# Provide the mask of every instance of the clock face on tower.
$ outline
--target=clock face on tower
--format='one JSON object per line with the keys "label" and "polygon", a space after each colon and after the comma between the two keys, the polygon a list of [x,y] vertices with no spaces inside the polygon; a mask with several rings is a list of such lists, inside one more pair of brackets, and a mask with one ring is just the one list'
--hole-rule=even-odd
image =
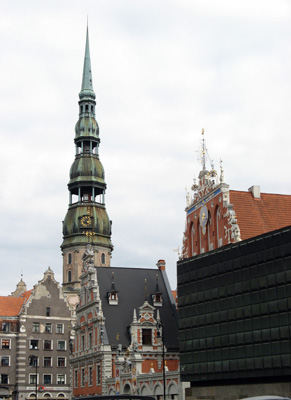
{"label": "clock face on tower", "polygon": [[86,228],[91,226],[92,224],[92,217],[88,215],[84,215],[86,216],[81,217],[80,224],[81,222],[81,227],[82,227]]}

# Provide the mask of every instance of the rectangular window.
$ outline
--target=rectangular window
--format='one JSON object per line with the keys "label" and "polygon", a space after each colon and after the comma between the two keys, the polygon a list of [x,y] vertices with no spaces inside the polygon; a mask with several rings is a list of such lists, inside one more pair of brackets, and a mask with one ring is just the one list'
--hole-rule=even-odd
{"label": "rectangular window", "polygon": [[64,332],[64,328],[63,330],[64,325],[60,323],[59,322],[56,326],[56,333],[59,334],[63,334]]}
{"label": "rectangular window", "polygon": [[30,349],[37,350],[39,349],[39,340],[33,339],[31,339],[30,342]]}
{"label": "rectangular window", "polygon": [[52,331],[52,324],[50,323],[45,323],[45,332],[47,333],[51,333]]}
{"label": "rectangular window", "polygon": [[57,350],[66,350],[66,341],[62,340],[61,340],[57,342]]}
{"label": "rectangular window", "polygon": [[142,329],[142,344],[145,345],[152,345],[152,330],[150,329]]}
{"label": "rectangular window", "polygon": [[52,350],[52,341],[50,340],[44,340],[44,350]]}
{"label": "rectangular window", "polygon": [[100,385],[101,383],[101,368],[100,364],[96,364],[96,385]]}
{"label": "rectangular window", "polygon": [[81,370],[81,386],[83,387],[85,384],[85,370],[83,367]]}
{"label": "rectangular window", "polygon": [[93,348],[92,347],[92,332],[89,332],[89,349]]}
{"label": "rectangular window", "polygon": [[49,317],[50,315],[50,307],[47,307],[46,310],[46,316]]}
{"label": "rectangular window", "polygon": [[58,367],[65,367],[66,365],[66,358],[64,357],[58,357]]}
{"label": "rectangular window", "polygon": [[77,388],[78,386],[78,371],[76,368],[74,371],[74,387]]}
{"label": "rectangular window", "polygon": [[44,367],[52,367],[52,358],[50,357],[44,357]]}
{"label": "rectangular window", "polygon": [[63,374],[58,374],[57,377],[57,384],[62,385],[66,384],[65,383],[65,375]]}
{"label": "rectangular window", "polygon": [[9,366],[9,357],[7,356],[2,356],[1,359],[1,366]]}
{"label": "rectangular window", "polygon": [[35,374],[30,374],[29,377],[29,382],[31,385],[34,384],[38,384],[38,376]]}
{"label": "rectangular window", "polygon": [[0,375],[1,379],[1,384],[7,384],[9,383],[8,376],[7,374],[2,374]]}
{"label": "rectangular window", "polygon": [[52,376],[49,374],[44,374],[43,377],[43,383],[46,384],[51,384],[52,382]]}
{"label": "rectangular window", "polygon": [[93,384],[93,369],[91,365],[89,368],[89,386],[92,386]]}
{"label": "rectangular window", "polygon": [[37,332],[35,333],[40,332],[40,326],[39,322],[33,322],[32,332]]}
{"label": "rectangular window", "polygon": [[2,339],[1,342],[1,348],[4,349],[10,349],[10,339]]}
{"label": "rectangular window", "polygon": [[10,330],[10,323],[6,322],[3,322],[2,325],[2,331],[8,333]]}
{"label": "rectangular window", "polygon": [[81,351],[84,351],[85,345],[85,338],[83,334],[81,337]]}

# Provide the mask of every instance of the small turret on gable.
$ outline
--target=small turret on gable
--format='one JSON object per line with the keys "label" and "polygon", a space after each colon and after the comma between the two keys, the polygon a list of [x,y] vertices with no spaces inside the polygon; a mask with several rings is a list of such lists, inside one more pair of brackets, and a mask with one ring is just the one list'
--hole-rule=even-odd
{"label": "small turret on gable", "polygon": [[18,297],[23,293],[27,291],[27,287],[25,283],[22,279],[21,277],[21,280],[19,282],[16,286],[16,290],[11,293],[11,296],[16,297]]}
{"label": "small turret on gable", "polygon": [[118,292],[120,292],[116,289],[114,281],[114,272],[112,272],[112,276],[111,279],[112,279],[111,283],[111,287],[107,294],[108,295],[108,299],[109,305],[118,305]]}
{"label": "small turret on gable", "polygon": [[153,304],[155,307],[160,306],[162,306],[162,292],[160,291],[159,284],[159,277],[157,273],[156,275],[156,283],[155,292],[152,294],[152,298]]}

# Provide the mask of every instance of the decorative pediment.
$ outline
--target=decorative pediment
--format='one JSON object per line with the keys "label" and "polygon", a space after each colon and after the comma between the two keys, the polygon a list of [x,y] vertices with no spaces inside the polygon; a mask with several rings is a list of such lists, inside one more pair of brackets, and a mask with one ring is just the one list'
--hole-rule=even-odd
{"label": "decorative pediment", "polygon": [[154,321],[154,317],[155,307],[151,306],[146,299],[144,303],[140,308],[139,306],[139,322],[141,323],[148,322],[153,323]]}

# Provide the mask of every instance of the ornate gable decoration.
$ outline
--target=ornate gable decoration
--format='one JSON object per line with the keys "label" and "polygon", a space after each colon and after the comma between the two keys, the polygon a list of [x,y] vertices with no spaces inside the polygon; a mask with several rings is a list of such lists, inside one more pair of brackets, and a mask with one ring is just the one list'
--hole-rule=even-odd
{"label": "ornate gable decoration", "polygon": [[144,303],[140,308],[139,306],[139,322],[142,323],[155,323],[154,313],[155,309],[155,307],[151,306],[146,299]]}
{"label": "ornate gable decoration", "polygon": [[[187,192],[186,201],[186,208],[188,208],[202,198],[215,189],[219,185],[219,181],[217,172],[214,168],[213,162],[209,157],[205,142],[204,135],[204,129],[202,129],[202,142],[201,147],[199,152],[200,156],[200,161],[202,165],[202,169],[199,174],[198,179],[198,185],[194,177],[194,182],[191,188],[193,192],[193,196],[191,196],[189,192]],[[209,172],[206,168],[206,161],[207,157],[210,160],[211,168]],[[222,163],[221,168],[220,183],[222,183],[224,174],[223,175]]]}
{"label": "ornate gable decoration", "polygon": [[[193,192],[192,196],[187,190],[186,201],[186,219],[181,258],[188,258],[214,249],[230,243],[241,241],[240,231],[236,215],[229,198],[229,186],[224,181],[224,171],[222,165],[222,161],[220,161],[220,178],[214,167],[214,163],[209,157],[204,138],[204,130],[202,130],[202,141],[200,151],[200,160],[202,167],[198,177],[198,184],[194,177],[194,183],[191,188]],[[206,170],[206,163],[207,159],[211,166],[210,170]]]}

